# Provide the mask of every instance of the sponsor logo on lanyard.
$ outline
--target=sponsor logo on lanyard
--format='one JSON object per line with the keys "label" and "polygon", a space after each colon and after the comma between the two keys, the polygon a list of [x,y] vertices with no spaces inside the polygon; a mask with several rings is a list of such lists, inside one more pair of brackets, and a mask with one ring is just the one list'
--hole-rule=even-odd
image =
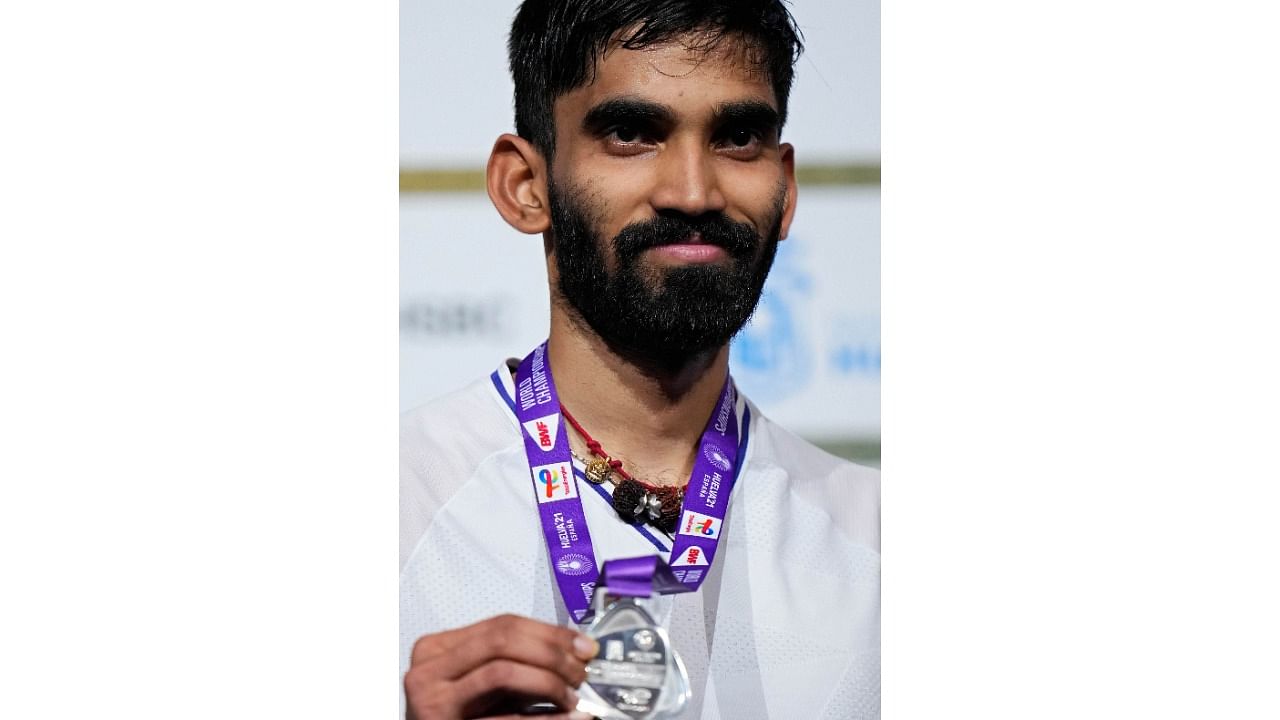
{"label": "sponsor logo on lanyard", "polygon": [[536,495],[539,503],[545,503],[578,497],[576,483],[573,479],[571,465],[567,463],[553,463],[532,468],[532,473],[537,489]]}
{"label": "sponsor logo on lanyard", "polygon": [[692,511],[685,511],[678,530],[679,534],[710,538],[715,538],[719,536],[722,521],[717,518]]}

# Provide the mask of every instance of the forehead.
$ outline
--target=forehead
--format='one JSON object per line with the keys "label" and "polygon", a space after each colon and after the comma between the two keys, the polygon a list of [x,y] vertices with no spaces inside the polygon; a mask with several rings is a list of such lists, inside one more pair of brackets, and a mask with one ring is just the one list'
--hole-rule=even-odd
{"label": "forehead", "polygon": [[628,95],[671,105],[713,105],[730,100],[758,100],[777,108],[772,86],[766,73],[754,58],[753,48],[741,39],[727,38],[709,48],[703,36],[689,35],[669,41],[635,49],[625,48],[618,42],[611,43],[597,63],[592,81],[560,97],[570,110],[578,109],[584,112],[595,103],[612,96]]}

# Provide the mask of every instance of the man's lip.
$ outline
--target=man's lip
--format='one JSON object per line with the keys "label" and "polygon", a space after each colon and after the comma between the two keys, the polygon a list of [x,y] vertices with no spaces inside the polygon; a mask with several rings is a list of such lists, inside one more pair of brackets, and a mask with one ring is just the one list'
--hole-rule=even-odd
{"label": "man's lip", "polygon": [[651,248],[651,252],[658,257],[675,262],[714,262],[722,260],[728,257],[728,251],[718,245],[705,242],[698,238],[697,243],[688,240],[681,242],[656,246]]}
{"label": "man's lip", "polygon": [[680,239],[663,242],[652,247],[665,247],[687,245],[705,245],[710,243],[700,232],[695,230]]}

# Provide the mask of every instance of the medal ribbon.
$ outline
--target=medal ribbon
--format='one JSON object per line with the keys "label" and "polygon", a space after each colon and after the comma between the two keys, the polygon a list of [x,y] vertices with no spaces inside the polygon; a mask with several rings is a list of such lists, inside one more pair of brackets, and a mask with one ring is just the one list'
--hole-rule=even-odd
{"label": "medal ribbon", "polygon": [[[532,484],[554,575],[568,611],[576,622],[582,622],[589,613],[592,594],[600,575],[572,467],[572,457],[544,342],[521,362],[516,374],[515,411],[522,429]],[[737,477],[738,426],[735,388],[728,376],[701,437],[670,556],[670,573],[680,587],[665,582],[653,583],[668,568],[657,556],[626,559],[618,576],[629,588],[648,564],[627,565],[630,561],[658,562],[648,570],[649,587],[663,593],[696,591],[714,560],[730,494]]]}
{"label": "medal ribbon", "polygon": [[602,583],[612,596],[649,598],[656,592],[660,594],[670,594],[686,592],[693,589],[678,580],[667,564],[657,555],[652,555],[606,561],[602,571]]}

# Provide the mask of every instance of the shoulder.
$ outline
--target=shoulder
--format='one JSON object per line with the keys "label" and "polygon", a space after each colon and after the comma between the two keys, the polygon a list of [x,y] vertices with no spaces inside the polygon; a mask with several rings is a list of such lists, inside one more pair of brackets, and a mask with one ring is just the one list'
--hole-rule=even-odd
{"label": "shoulder", "polygon": [[427,403],[402,414],[400,421],[401,458],[418,454],[422,451],[441,452],[484,449],[468,447],[467,442],[473,440],[482,446],[486,444],[510,442],[509,433],[491,432],[515,428],[513,417],[505,412],[502,399],[490,376],[485,376],[460,389],[439,397]]}
{"label": "shoulder", "polygon": [[519,443],[518,429],[491,377],[486,376],[461,389],[443,396],[403,414],[400,421],[400,529],[402,564],[436,514],[473,476],[486,459]]}
{"label": "shoulder", "polygon": [[753,405],[752,439],[755,446],[751,461],[773,466],[785,473],[791,492],[809,503],[823,507],[841,531],[851,540],[880,551],[880,473],[877,469],[853,463],[825,451],[782,427],[765,416]]}

